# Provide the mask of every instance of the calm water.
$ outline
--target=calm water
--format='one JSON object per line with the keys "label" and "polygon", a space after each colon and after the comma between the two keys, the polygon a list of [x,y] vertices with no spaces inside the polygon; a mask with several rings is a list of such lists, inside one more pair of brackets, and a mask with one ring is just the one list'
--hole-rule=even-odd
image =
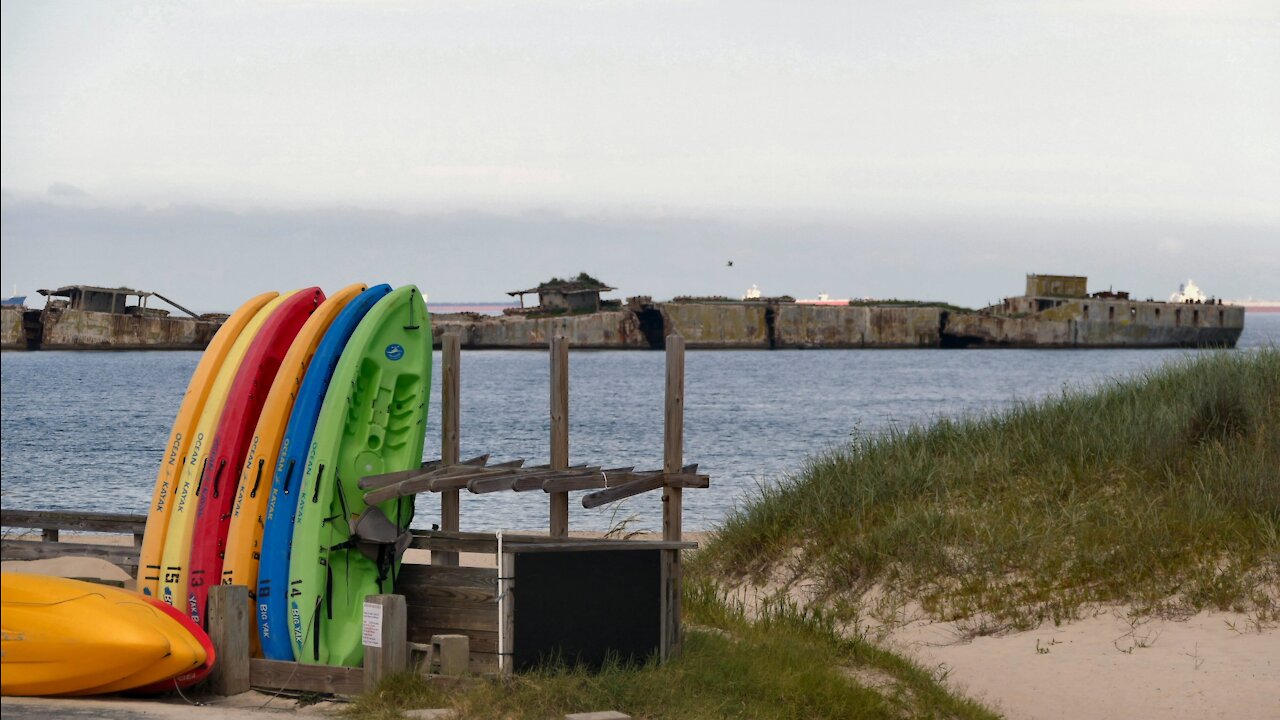
{"label": "calm water", "polygon": [[[712,475],[712,489],[685,491],[686,529],[713,527],[751,488],[799,468],[808,454],[845,443],[853,431],[868,433],[945,416],[993,412],[1014,403],[1135,373],[1202,350],[854,350],[846,351],[693,351],[686,356],[686,459]],[[0,503],[6,508],[145,513],[164,442],[199,353],[167,352],[3,353],[0,425]],[[662,461],[663,352],[571,352],[571,461],[656,470]],[[495,461],[523,457],[531,464],[548,462],[548,357],[537,351],[478,351],[462,353],[462,456],[491,453]],[[545,529],[548,503],[542,493],[463,495],[463,530]],[[660,524],[660,493],[656,492],[590,511],[571,499],[571,527],[599,530],[634,514],[633,528],[656,529]],[[1249,314],[1240,349],[1280,343],[1280,315]],[[429,494],[418,498],[416,526],[425,527],[438,518],[438,498]],[[439,408],[431,407],[426,455],[439,456]],[[438,376],[432,402],[440,398]]]}

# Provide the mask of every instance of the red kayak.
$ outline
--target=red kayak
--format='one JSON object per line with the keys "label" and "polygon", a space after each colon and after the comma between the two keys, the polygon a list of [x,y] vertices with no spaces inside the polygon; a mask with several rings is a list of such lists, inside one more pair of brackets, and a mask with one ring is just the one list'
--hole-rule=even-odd
{"label": "red kayak", "polygon": [[204,663],[196,668],[172,678],[130,690],[128,694],[148,695],[161,693],[177,689],[189,688],[204,679],[211,671],[216,660],[215,648],[206,632],[187,615],[157,598],[145,596],[147,601],[175,619],[192,635],[205,651],[206,659]]}
{"label": "red kayak", "polygon": [[291,344],[305,322],[326,297],[319,287],[311,287],[292,294],[273,311],[248,349],[231,387],[214,436],[201,480],[190,560],[188,600],[190,615],[197,625],[204,626],[209,583],[220,582],[227,537],[239,478],[258,419],[273,381]]}

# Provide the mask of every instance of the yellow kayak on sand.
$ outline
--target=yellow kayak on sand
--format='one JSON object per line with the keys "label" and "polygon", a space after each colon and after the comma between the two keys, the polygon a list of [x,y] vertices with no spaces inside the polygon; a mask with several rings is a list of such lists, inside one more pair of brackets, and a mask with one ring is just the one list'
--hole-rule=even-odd
{"label": "yellow kayak on sand", "polygon": [[171,499],[170,515],[162,555],[162,574],[159,584],[159,598],[168,604],[182,610],[188,596],[188,571],[199,497],[199,488],[204,468],[228,394],[245,354],[267,319],[291,293],[286,293],[273,298],[258,311],[235,340],[217,374],[195,430],[182,472]]}
{"label": "yellow kayak on sand", "polygon": [[205,650],[186,628],[138,593],[66,578],[3,572],[0,576],[0,624],[3,650],[0,662],[0,695],[56,695],[113,693],[145,686],[192,670],[205,662]]}
{"label": "yellow kayak on sand", "polygon": [[190,441],[210,393],[214,381],[232,346],[247,324],[267,302],[277,297],[278,293],[268,292],[257,296],[246,302],[225,320],[204,352],[190,381],[173,425],[166,447],[166,454],[158,472],[140,554],[137,590],[152,597],[158,594],[162,554],[170,517],[171,499],[174,484],[180,476],[184,461],[190,449]]}

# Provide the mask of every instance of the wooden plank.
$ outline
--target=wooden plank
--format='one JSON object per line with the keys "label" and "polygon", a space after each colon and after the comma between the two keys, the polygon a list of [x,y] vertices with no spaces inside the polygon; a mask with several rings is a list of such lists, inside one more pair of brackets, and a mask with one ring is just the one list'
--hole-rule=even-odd
{"label": "wooden plank", "polygon": [[442,461],[447,465],[458,463],[460,455],[460,357],[461,339],[459,333],[446,333],[442,339],[442,397],[441,401],[442,419],[441,453]]}
{"label": "wooden plank", "polygon": [[433,492],[441,492],[451,490],[460,490],[467,487],[471,481],[481,478],[501,476],[511,476],[514,472],[509,468],[503,468],[495,466],[494,468],[477,468],[462,470],[455,472],[445,472],[429,480],[425,484],[426,490]]}
{"label": "wooden plank", "polygon": [[224,696],[236,695],[250,690],[249,609],[248,587],[239,585],[215,585],[209,589],[208,606],[208,634],[217,654],[217,660],[209,676],[209,687],[214,694]]}
{"label": "wooden plank", "polygon": [[450,536],[420,535],[418,531],[414,531],[410,546],[412,548],[430,550],[434,555],[441,552],[458,552],[487,553],[491,554],[496,551],[496,539],[491,538],[473,538]]}
{"label": "wooden plank", "polygon": [[140,515],[109,513],[92,513],[49,511],[38,511],[7,509],[0,512],[0,526],[6,527],[110,533],[139,534],[145,531],[146,517]]}
{"label": "wooden plank", "polygon": [[[559,336],[552,339],[550,350],[551,357],[550,396],[550,462],[552,469],[563,470],[569,467],[569,366],[567,337]],[[568,491],[549,493],[549,534],[553,537],[564,537],[568,535],[569,523]]]}
{"label": "wooden plank", "polygon": [[[666,337],[666,387],[664,421],[664,473],[671,475],[679,473],[683,462],[684,376],[685,353],[684,340],[678,333]],[[666,486],[663,490],[663,529],[664,539],[670,541],[680,541],[682,536],[682,491],[680,487]]]}
{"label": "wooden plank", "polygon": [[424,461],[418,468],[363,477],[358,482],[358,488],[368,491],[390,486],[411,478],[419,476],[425,471],[437,469],[443,464],[441,460]]}
{"label": "wooden plank", "polygon": [[687,488],[704,489],[710,487],[710,476],[705,474],[676,473],[678,474],[665,476],[664,481],[665,486],[675,488]]}
{"label": "wooden plank", "polygon": [[405,597],[401,595],[378,594],[367,596],[364,601],[366,608],[371,605],[380,608],[381,622],[376,645],[364,644],[363,675],[365,692],[374,691],[386,677],[405,671],[408,667],[407,622],[407,613]]}
{"label": "wooden plank", "polygon": [[493,674],[498,672],[498,655],[493,652],[476,652],[474,648],[474,643],[473,641],[469,669],[472,674],[477,675]]}
{"label": "wooden plank", "polygon": [[61,557],[90,557],[104,560],[120,567],[136,577],[140,557],[138,549],[132,546],[101,545],[70,542],[43,542],[31,540],[18,540],[6,538],[0,541],[0,558],[7,560],[36,560]]}
{"label": "wooden plank", "polygon": [[[448,464],[457,463],[460,455],[460,359],[461,337],[457,332],[445,334],[442,339],[442,424],[441,447],[442,459]],[[460,530],[460,493],[457,488],[441,492],[441,530],[450,531]],[[443,566],[458,566],[458,554],[451,552],[441,552],[432,554],[432,564]]]}
{"label": "wooden plank", "polygon": [[540,489],[547,493],[561,493],[602,488],[606,486],[605,475],[587,474],[586,475],[565,477],[544,481]]}
{"label": "wooden plank", "polygon": [[[497,549],[496,535],[492,533],[466,532],[447,533],[437,530],[413,530],[410,547],[435,551],[448,550],[481,553],[495,553]],[[521,543],[544,542],[548,540],[546,536],[515,534],[504,534],[504,543]],[[597,538],[556,538],[563,542],[599,542]]]}
{"label": "wooden plank", "polygon": [[591,466],[580,464],[561,469],[551,469],[549,465],[532,468],[515,479],[512,484],[512,490],[516,492],[525,492],[541,490],[546,480],[567,477],[577,477],[584,474],[594,474],[599,472],[600,466]]}
{"label": "wooden plank", "polygon": [[[566,471],[551,474],[542,479],[541,489],[545,492],[550,493],[602,488],[607,486],[615,477],[629,474],[635,469],[632,467],[604,469],[598,466],[588,466],[576,471],[572,468]],[[531,482],[528,490],[538,489]]]}
{"label": "wooden plank", "polygon": [[251,658],[249,664],[250,681],[253,688],[267,692],[288,691],[317,693],[344,696],[354,696],[364,692],[363,670],[359,668],[339,667],[319,665],[309,665],[291,662]]}
{"label": "wooden plank", "polygon": [[498,632],[498,607],[496,603],[476,604],[469,608],[426,605],[414,603],[409,605],[409,613],[415,624],[466,631]]}
{"label": "wooden plank", "polygon": [[504,550],[516,554],[550,552],[584,552],[646,550],[667,550],[671,549],[692,550],[698,548],[698,543],[691,541],[671,542],[663,541],[619,540],[600,540],[598,544],[584,543],[568,543],[555,539],[547,542],[526,544],[511,544],[509,548],[504,546]]}
{"label": "wooden plank", "polygon": [[660,475],[643,478],[620,485],[606,488],[583,496],[581,501],[584,508],[589,509],[664,487],[664,478]]}
{"label": "wooden plank", "polygon": [[480,477],[469,480],[466,487],[470,493],[479,494],[509,489],[513,478],[517,477],[524,462],[523,458],[495,465],[490,467],[496,471],[484,477]]}
{"label": "wooden plank", "polygon": [[653,471],[610,475],[607,488],[583,496],[582,503],[585,508],[592,508],[660,488],[672,487],[681,488],[687,487],[700,488],[709,487],[709,475],[699,475],[695,473],[697,464],[682,467],[677,473],[665,474],[661,471]]}
{"label": "wooden plank", "polygon": [[490,457],[486,454],[452,465],[437,464],[426,470],[421,470],[397,483],[372,490],[365,495],[366,503],[372,504],[407,495],[428,491],[431,483],[434,479],[468,474],[485,465]]}
{"label": "wooden plank", "polygon": [[514,672],[514,664],[515,630],[514,626],[516,593],[515,588],[515,555],[505,551],[499,558],[499,621],[500,627],[497,637],[498,641],[499,673],[509,675]]}
{"label": "wooden plank", "polygon": [[[677,333],[666,337],[666,387],[664,417],[664,471],[668,476],[682,471],[683,456],[685,342]],[[662,551],[667,557],[663,590],[665,599],[664,660],[679,657],[683,648],[682,617],[682,559],[680,550]],[[668,484],[663,489],[663,540],[671,542],[682,541],[682,488]]]}
{"label": "wooden plank", "polygon": [[403,563],[396,580],[396,591],[418,588],[441,587],[473,588],[496,592],[496,583],[497,571],[493,568],[459,567],[446,567],[413,563]]}

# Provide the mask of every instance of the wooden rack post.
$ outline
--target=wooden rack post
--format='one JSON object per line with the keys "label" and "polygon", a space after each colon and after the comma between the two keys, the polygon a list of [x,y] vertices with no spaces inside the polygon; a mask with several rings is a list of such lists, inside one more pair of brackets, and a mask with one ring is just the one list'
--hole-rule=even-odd
{"label": "wooden rack post", "polygon": [[[552,470],[566,470],[569,466],[569,380],[568,339],[562,336],[552,338],[550,346],[551,360],[550,393],[550,465]],[[569,528],[568,491],[549,493],[550,513],[550,533],[551,537],[567,537]]]}
{"label": "wooden rack post", "polygon": [[[441,464],[446,466],[458,463],[460,458],[460,336],[455,333],[448,333],[442,336],[442,425]],[[441,492],[441,517],[440,528],[444,531],[458,531],[460,527],[460,496],[458,488]],[[457,552],[442,551],[432,554],[432,564],[442,566],[457,566],[459,561]]]}
{"label": "wooden rack post", "polygon": [[[680,474],[683,461],[683,409],[684,373],[684,341],[681,336],[673,334],[666,338],[666,386],[664,424],[664,474]],[[682,537],[682,488],[665,485],[663,493],[663,540],[668,541],[680,541]]]}
{"label": "wooden rack post", "polygon": [[[680,474],[683,461],[684,371],[685,348],[682,336],[673,333],[666,338],[666,386],[664,420],[664,475]],[[678,657],[682,651],[682,625],[679,620],[682,615],[682,573],[681,550],[664,550],[664,581],[663,598],[666,609],[665,616],[672,619],[664,625],[660,647],[664,659]],[[682,487],[666,484],[663,488],[663,540],[669,542],[682,541]]]}
{"label": "wooden rack post", "polygon": [[208,633],[216,652],[216,659],[208,680],[210,689],[214,694],[225,696],[236,695],[250,690],[250,654],[249,645],[250,621],[248,588],[244,586],[215,585],[210,588],[208,603]]}
{"label": "wooden rack post", "polygon": [[368,614],[368,605],[376,606],[380,613],[374,645],[364,645],[363,680],[365,692],[373,691],[386,677],[405,671],[408,666],[407,623],[406,598],[402,595],[381,594],[367,596],[364,602]]}

